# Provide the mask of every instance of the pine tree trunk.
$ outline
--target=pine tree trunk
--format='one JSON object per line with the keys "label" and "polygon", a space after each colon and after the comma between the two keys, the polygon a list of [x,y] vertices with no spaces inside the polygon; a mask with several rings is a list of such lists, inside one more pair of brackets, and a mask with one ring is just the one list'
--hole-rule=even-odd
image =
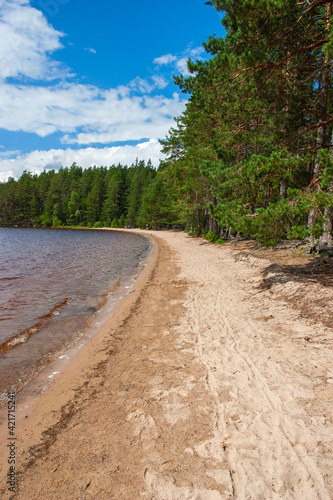
{"label": "pine tree trunk", "polygon": [[[313,181],[316,181],[319,177],[321,170],[318,154],[319,151],[322,147],[324,143],[324,136],[325,130],[324,126],[319,126],[317,134],[315,163],[314,168]],[[310,230],[315,226],[317,219],[318,211],[315,207],[314,209],[310,210],[308,220],[308,227]],[[308,252],[311,253],[316,250],[319,240],[318,241],[312,233],[311,233],[308,248]],[[314,186],[314,192],[318,192],[318,186],[316,183]]]}
{"label": "pine tree trunk", "polygon": [[[323,230],[324,230],[323,234],[320,239],[320,244],[325,246],[332,247],[333,247],[333,237],[332,233],[333,229],[333,207],[326,207],[324,213],[324,226]],[[330,190],[333,195],[333,183],[330,189]]]}
{"label": "pine tree trunk", "polygon": [[287,184],[285,179],[283,178],[281,178],[280,183],[280,198],[279,196],[280,201],[281,201],[287,198]]}
{"label": "pine tree trunk", "polygon": [[[324,215],[324,221],[323,234],[320,240],[320,244],[330,247],[333,247],[333,233],[332,235],[333,227],[333,207],[331,206],[325,208]],[[333,133],[332,131],[331,147],[331,151],[330,156],[333,161]],[[333,195],[333,181],[329,188],[328,192]]]}
{"label": "pine tree trunk", "polygon": [[236,235],[235,242],[234,241],[234,246],[238,246],[237,245],[239,241],[240,236],[240,232],[238,231]]}
{"label": "pine tree trunk", "polygon": [[198,207],[196,210],[196,218],[197,232],[196,230],[197,234],[197,237],[200,237],[201,233],[200,216],[200,210]]}
{"label": "pine tree trunk", "polygon": [[[322,86],[319,101],[319,106],[324,114],[327,114],[328,94],[328,76],[330,71],[327,58],[325,57],[324,67],[322,71]],[[324,126],[320,125],[317,132],[316,151],[313,181],[318,180],[321,170],[318,153],[324,144],[325,130]],[[309,214],[308,223],[308,228],[311,230],[317,222],[318,209],[312,209]],[[308,252],[311,253],[316,250],[319,244],[319,240],[313,235],[310,235],[310,239],[308,248]],[[332,14],[332,3],[327,1],[326,8],[326,18],[327,30],[330,31],[330,21]],[[318,192],[319,188],[317,182],[314,186],[314,192]],[[326,232],[329,231],[329,222],[327,218]],[[323,122],[320,118],[319,123]],[[325,226],[324,231],[325,233]]]}
{"label": "pine tree trunk", "polygon": [[[209,232],[213,232],[214,234],[219,235],[219,225],[218,223],[213,217],[209,216]],[[210,196],[210,200],[213,206],[216,207],[217,203],[217,199],[214,196]]]}

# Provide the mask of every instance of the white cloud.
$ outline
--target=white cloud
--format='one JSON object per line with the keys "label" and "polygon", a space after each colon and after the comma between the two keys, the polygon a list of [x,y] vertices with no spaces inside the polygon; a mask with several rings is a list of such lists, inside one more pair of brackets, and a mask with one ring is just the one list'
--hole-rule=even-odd
{"label": "white cloud", "polygon": [[[42,137],[58,132],[62,134],[61,143],[68,145],[77,144],[84,145],[101,144],[108,145],[113,142],[142,141],[136,146],[75,149],[53,149],[49,151],[34,151],[24,155],[16,151],[6,151],[0,148],[0,181],[10,176],[19,176],[24,168],[35,172],[42,171],[44,167],[66,165],[75,161],[84,167],[92,163],[109,164],[116,162],[131,163],[137,156],[144,159],[152,158],[156,163],[161,156],[159,143],[156,138],[163,138],[174,124],[173,118],[184,112],[186,101],[175,92],[171,97],[156,95],[158,90],[166,88],[170,82],[161,74],[153,74],[145,79],[137,77],[128,84],[103,90],[96,86],[74,82],[70,80],[73,75],[53,57],[54,52],[63,48],[61,41],[64,34],[54,29],[47,21],[42,12],[32,7],[29,0],[0,0],[0,34],[1,38],[0,53],[0,128],[10,131],[32,133]],[[168,54],[155,59],[154,63],[158,66],[170,64],[177,68],[183,67],[184,56],[190,54],[190,49],[180,56]],[[87,51],[96,54],[95,49],[86,47]],[[15,83],[10,83],[9,78],[13,78]],[[40,81],[48,82],[45,87]],[[57,84],[53,80],[61,80]]]}
{"label": "white cloud", "polygon": [[201,46],[190,50],[189,52],[189,56],[192,57],[198,57],[205,52],[205,49]]}
{"label": "white cloud", "polygon": [[151,93],[154,89],[155,85],[151,83],[147,80],[140,77],[137,77],[129,83],[129,87],[134,90],[142,94],[147,93],[147,94]]}
{"label": "white cloud", "polygon": [[129,87],[134,90],[142,94],[149,94],[153,91],[157,89],[164,89],[169,85],[169,81],[164,78],[166,77],[159,75],[153,75],[150,79],[151,81],[137,77],[129,83]]}
{"label": "white cloud", "polygon": [[120,163],[124,165],[129,165],[137,159],[148,161],[150,158],[152,162],[157,168],[160,159],[165,158],[161,152],[161,146],[158,140],[154,138],[134,146],[128,145],[114,147],[96,148],[91,147],[77,150],[69,149],[54,149],[47,151],[33,151],[30,153],[16,156],[15,158],[0,160],[0,182],[4,182],[10,177],[14,177],[18,178],[24,170],[39,174],[45,169],[58,169],[62,166],[69,166],[74,162],[85,168],[92,166],[107,166]]}
{"label": "white cloud", "polygon": [[[180,99],[176,93],[170,98],[162,96],[132,95],[129,87],[122,86],[114,89],[102,90],[94,86],[63,83],[56,86],[44,87],[4,85],[0,86],[0,107],[2,111],[0,118],[0,127],[8,130],[34,133],[42,137],[58,131],[68,134],[76,134],[78,129],[83,130],[76,137],[64,138],[65,143],[76,143],[87,144],[91,142],[105,142],[105,136],[102,141],[98,139],[98,134],[108,134],[107,142],[112,142],[130,140],[138,140],[151,137],[164,137],[173,123],[173,118],[183,112],[185,105],[185,101]],[[144,81],[140,81],[138,87],[144,90]]]}
{"label": "white cloud", "polygon": [[177,57],[171,54],[168,54],[164,55],[154,59],[153,62],[153,63],[161,66],[171,64],[171,63],[176,61],[177,59]]}
{"label": "white cloud", "polygon": [[[11,157],[19,155],[21,152],[18,150],[12,151],[6,150],[8,151],[0,151],[0,159],[4,159],[11,158]],[[0,147],[2,149],[5,147],[1,146]]]}
{"label": "white cloud", "polygon": [[187,62],[189,58],[202,59],[200,55],[204,53],[205,49],[202,47],[197,47],[193,48],[189,47],[181,54],[175,55],[169,54],[163,55],[159,57],[154,59],[154,63],[159,66],[168,65],[172,65],[177,72],[181,73],[186,77],[190,75],[187,66]]}
{"label": "white cloud", "polygon": [[188,72],[187,63],[188,59],[187,57],[183,57],[185,58],[178,59],[176,63],[176,67],[179,72],[183,74],[183,76],[189,76],[190,74],[189,70]]}
{"label": "white cloud", "polygon": [[97,51],[93,48],[85,48],[85,50],[93,54],[97,54]]}
{"label": "white cloud", "polygon": [[[10,177],[14,178],[15,176],[14,172],[11,170],[7,170],[3,171],[0,171],[0,182],[2,183],[7,181]],[[21,174],[23,170],[24,169],[20,169],[18,175],[22,175]]]}
{"label": "white cloud", "polygon": [[153,78],[152,79],[157,89],[162,89],[166,88],[169,84],[169,83],[164,76],[155,75],[151,77]]}
{"label": "white cloud", "polygon": [[0,81],[10,77],[18,78],[23,76],[34,79],[43,79],[50,80],[56,78],[63,77],[66,73],[59,63],[50,58],[50,54],[63,47],[59,39],[64,35],[48,24],[46,19],[40,11],[31,7],[28,0],[2,0],[0,6],[0,35],[1,39],[0,52]]}

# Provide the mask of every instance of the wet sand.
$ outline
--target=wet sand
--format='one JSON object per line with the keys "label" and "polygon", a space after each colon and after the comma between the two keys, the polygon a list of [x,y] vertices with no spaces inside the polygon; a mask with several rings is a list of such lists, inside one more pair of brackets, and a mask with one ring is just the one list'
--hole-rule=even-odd
{"label": "wet sand", "polygon": [[[123,299],[110,319],[103,324],[100,330],[52,380],[49,388],[38,398],[33,398],[24,410],[22,395],[17,397],[17,449],[16,466],[20,471],[16,498],[23,499],[197,499],[294,499],[305,500],[333,498],[333,408],[332,327],[305,318],[288,302],[293,293],[300,295],[299,286],[292,283],[279,284],[267,290],[259,288],[268,261],[222,246],[217,246],[181,233],[141,231],[154,239],[155,249],[153,256],[136,283],[134,291]],[[332,289],[303,284],[306,290],[322,296],[331,309],[333,294]],[[4,477],[6,457],[6,429],[2,428],[1,443],[1,470]],[[3,499],[11,496],[3,481],[0,489]]]}

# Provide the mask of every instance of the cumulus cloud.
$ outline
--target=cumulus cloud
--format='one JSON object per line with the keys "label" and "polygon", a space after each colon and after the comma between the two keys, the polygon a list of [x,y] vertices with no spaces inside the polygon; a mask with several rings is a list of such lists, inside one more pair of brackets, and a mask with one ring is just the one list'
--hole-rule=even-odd
{"label": "cumulus cloud", "polygon": [[[20,151],[18,150],[11,151],[7,150],[8,151],[0,151],[0,159],[12,158],[12,157],[20,154]],[[4,149],[4,147],[2,146],[0,146],[1,149]]]}
{"label": "cumulus cloud", "polygon": [[[66,79],[57,84],[45,86],[24,83],[16,84],[5,82],[6,78],[22,75],[40,79],[48,79],[59,75],[59,65],[50,58],[48,54],[61,47],[60,38],[62,34],[55,30],[49,25],[41,12],[31,7],[28,0],[0,0],[1,10],[0,25],[5,35],[0,50],[0,55],[4,63],[0,68],[0,104],[2,112],[0,116],[0,127],[9,131],[20,131],[37,134],[41,138],[56,132],[64,132],[63,142],[69,144],[86,144],[138,140],[153,137],[164,137],[173,123],[173,117],[178,115],[183,111],[185,104],[176,94],[171,98],[160,96],[149,96],[153,91],[164,89],[169,83],[163,75],[153,75],[147,79],[137,77],[128,84],[108,89],[100,89],[96,86],[79,84]],[[93,53],[94,49],[86,48]]]}
{"label": "cumulus cloud", "polygon": [[164,157],[161,151],[161,147],[158,140],[154,138],[140,143],[134,146],[130,145],[119,146],[100,148],[95,148],[89,147],[76,150],[70,148],[66,149],[53,149],[46,151],[33,151],[30,153],[16,156],[10,159],[0,159],[0,182],[4,182],[10,177],[18,178],[24,170],[39,174],[45,169],[53,169],[57,170],[62,166],[69,166],[74,162],[85,168],[92,166],[109,166],[120,163],[124,165],[129,165],[137,159],[148,161],[150,158],[154,166],[158,166],[160,160]]}
{"label": "cumulus cloud", "polygon": [[[72,83],[63,83],[56,86],[43,87],[6,85],[0,86],[0,107],[2,111],[0,118],[0,127],[8,130],[34,133],[42,137],[58,131],[68,134],[76,134],[70,138],[65,137],[64,142],[87,144],[91,142],[105,142],[105,135],[100,141],[97,134],[108,134],[108,142],[113,142],[129,140],[138,140],[151,137],[164,137],[172,124],[174,117],[179,115],[184,109],[185,101],[180,99],[176,92],[170,99],[163,96],[137,95],[131,95],[131,90],[136,89],[149,91],[145,86],[145,81],[139,81],[129,87],[122,86],[114,89],[102,90],[97,87]],[[77,129],[84,129],[80,133],[76,135]],[[87,139],[82,140],[85,134]]]}
{"label": "cumulus cloud", "polygon": [[142,94],[146,93],[150,93],[154,90],[155,86],[153,82],[149,82],[147,79],[144,79],[140,77],[137,77],[129,83],[129,88],[130,88]]}
{"label": "cumulus cloud", "polygon": [[196,47],[192,49],[189,48],[186,52],[184,57],[179,57],[175,63],[175,66],[178,71],[186,77],[190,76],[191,74],[188,70],[187,63],[189,58],[190,59],[202,59],[201,56],[205,51],[203,47]]}
{"label": "cumulus cloud", "polygon": [[155,64],[160,66],[165,65],[171,64],[173,62],[177,60],[177,57],[171,54],[166,54],[154,59],[153,62]]}
{"label": "cumulus cloud", "polygon": [[[88,166],[92,162],[107,164],[118,162],[127,163],[135,160],[136,156],[145,159],[151,158],[157,164],[160,157],[160,146],[157,139],[163,138],[174,124],[174,117],[178,116],[185,110],[186,100],[175,93],[170,97],[159,95],[169,84],[172,79],[161,74],[161,69],[145,79],[138,77],[127,84],[115,88],[101,89],[96,86],[74,82],[69,69],[54,59],[54,52],[63,48],[61,41],[65,35],[52,27],[47,21],[42,12],[31,6],[29,0],[0,0],[0,33],[1,37],[0,54],[0,128],[8,131],[32,133],[42,138],[54,133],[62,134],[61,142],[65,145],[79,145],[84,146],[101,144],[110,146],[115,142],[137,141],[141,143],[136,146],[106,147],[100,149],[93,147],[76,150],[71,148],[46,151],[35,151],[23,155],[16,151],[3,151],[0,146],[0,182],[10,176],[19,176],[24,168],[36,172],[66,164],[70,164],[74,161],[83,166]],[[190,49],[180,56],[169,54],[156,58],[153,63],[159,67],[169,64],[176,68],[183,68],[187,56],[196,49]],[[86,47],[87,51],[96,54],[95,49]]]}
{"label": "cumulus cloud", "polygon": [[194,58],[198,57],[205,52],[205,50],[201,45],[200,47],[196,47],[192,49],[188,49],[189,51],[189,56]]}
{"label": "cumulus cloud", "polygon": [[184,58],[186,57],[178,59],[175,66],[176,66],[177,70],[185,76],[189,76],[190,74],[189,70],[188,72],[187,64],[188,58]]}
{"label": "cumulus cloud", "polygon": [[157,89],[162,89],[166,88],[169,84],[168,80],[163,76],[157,75],[153,75],[152,78],[153,81]]}
{"label": "cumulus cloud", "polygon": [[60,40],[63,34],[49,25],[42,12],[30,6],[28,0],[2,0],[0,4],[0,31],[1,35],[0,56],[1,63],[0,68],[0,81],[10,77],[16,78],[21,77],[26,77],[34,79],[42,79],[51,80],[57,78],[64,77],[67,72],[59,62],[53,60],[50,56],[56,50],[62,48]]}
{"label": "cumulus cloud", "polygon": [[164,76],[160,75],[152,75],[149,82],[149,80],[138,77],[133,80],[129,83],[129,88],[142,94],[149,94],[157,89],[163,89],[170,84],[169,83]]}
{"label": "cumulus cloud", "polygon": [[181,73],[185,76],[189,76],[190,74],[187,67],[187,62],[189,58],[197,59],[201,59],[201,56],[205,51],[203,47],[193,47],[195,48],[188,47],[183,53],[176,55],[169,54],[163,55],[154,59],[153,62],[158,66],[166,66],[171,65],[177,72]]}

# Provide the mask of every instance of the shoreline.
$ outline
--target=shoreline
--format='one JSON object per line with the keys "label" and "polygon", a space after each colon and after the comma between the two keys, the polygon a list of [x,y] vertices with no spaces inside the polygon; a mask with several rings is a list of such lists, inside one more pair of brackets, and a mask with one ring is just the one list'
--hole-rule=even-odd
{"label": "shoreline", "polygon": [[[0,348],[1,353],[16,349],[8,354],[12,357],[2,366],[3,374],[0,396],[0,410],[5,403],[6,393],[10,390],[18,394],[52,363],[83,342],[86,338],[91,336],[91,329],[97,329],[100,322],[105,320],[107,315],[111,316],[118,302],[132,290],[134,281],[141,272],[145,264],[149,259],[153,249],[151,240],[143,235],[139,235],[144,249],[139,254],[135,254],[132,267],[119,268],[123,274],[117,273],[108,284],[103,284],[101,291],[94,286],[94,293],[90,296],[86,293],[85,302],[79,303],[80,311],[77,305],[75,310],[71,311],[69,306],[70,313],[59,322],[59,310],[70,304],[73,300],[71,292],[61,295],[61,304],[53,294],[54,302],[49,305],[42,314],[37,314],[24,324],[21,330],[13,328],[11,336],[2,338]],[[50,351],[43,350],[39,358],[36,354],[30,364],[25,361],[29,361],[29,346],[26,351],[20,352],[20,348],[26,349],[26,340],[31,337],[32,341],[37,337],[37,342],[47,345],[49,333],[48,328],[52,329],[53,335],[59,332],[68,332],[68,336],[55,344]],[[11,370],[12,364],[14,368],[17,358],[23,361],[24,371],[17,370],[17,377],[15,370]],[[74,290],[74,303],[77,298],[78,292]],[[107,246],[103,254],[107,256]],[[49,283],[52,292],[52,282]],[[10,331],[11,324],[8,329]]]}
{"label": "shoreline", "polygon": [[177,232],[139,231],[153,239],[155,251],[139,278],[134,291],[123,300],[113,316],[80,352],[67,369],[54,380],[52,388],[41,396],[42,403],[28,419],[22,418],[18,430],[21,441],[19,489],[15,498],[28,500],[43,496],[43,500],[60,500],[64,498],[109,500],[148,499],[183,500],[201,498],[209,500],[246,498],[328,500],[333,497],[333,366],[333,328],[312,317],[303,317],[301,310],[294,306],[292,298],[315,296],[331,307],[333,291],[312,282],[303,283],[284,278],[273,281],[271,287],[263,287],[271,263],[242,251],[215,245]]}
{"label": "shoreline", "polygon": [[[24,437],[18,437],[23,446],[18,453],[22,455],[22,449],[26,450],[36,442],[41,441],[43,433],[56,423],[62,410],[79,389],[82,384],[82,379],[89,377],[89,373],[95,368],[96,364],[105,362],[104,345],[110,341],[108,334],[111,330],[116,330],[118,325],[127,317],[141,293],[142,289],[146,284],[157,260],[158,251],[155,239],[137,231],[142,236],[146,237],[149,241],[150,248],[143,264],[140,260],[129,275],[125,277],[122,289],[117,288],[115,296],[108,297],[101,307],[90,320],[82,337],[62,352],[46,366],[16,394],[16,408],[15,423],[18,428],[23,428]],[[7,401],[0,408],[0,491],[3,491],[3,481],[9,467],[7,453],[8,430],[7,425]],[[94,231],[101,230],[107,231],[126,232],[126,230],[106,228],[83,228]],[[130,281],[132,284],[126,295],[119,297],[119,293],[123,293]],[[19,455],[15,465],[18,471],[21,459]],[[81,228],[61,228],[81,230]],[[28,426],[26,419],[30,419]]]}

